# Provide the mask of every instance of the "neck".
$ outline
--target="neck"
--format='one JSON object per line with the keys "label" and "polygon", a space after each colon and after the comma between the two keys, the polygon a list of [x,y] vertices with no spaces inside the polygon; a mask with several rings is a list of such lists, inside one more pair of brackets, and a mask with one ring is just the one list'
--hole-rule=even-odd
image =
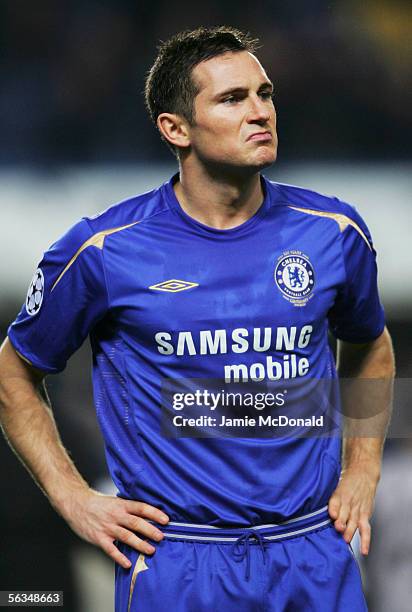
{"label": "neck", "polygon": [[183,210],[194,219],[204,224],[217,229],[230,229],[243,223],[253,216],[263,202],[263,193],[259,173],[243,177],[235,176],[221,173],[217,174],[203,167],[189,168],[184,164],[180,164],[180,180],[173,186],[176,196]]}

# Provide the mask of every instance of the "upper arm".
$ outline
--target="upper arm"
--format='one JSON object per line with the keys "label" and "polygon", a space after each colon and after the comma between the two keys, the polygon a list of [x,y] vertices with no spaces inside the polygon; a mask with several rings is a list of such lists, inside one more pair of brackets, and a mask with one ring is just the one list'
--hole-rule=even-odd
{"label": "upper arm", "polygon": [[8,337],[4,341],[0,349],[0,381],[4,383],[4,382],[13,378],[22,379],[37,385],[40,384],[46,375],[46,373],[34,367],[22,356],[14,348]]}
{"label": "upper arm", "polygon": [[46,374],[33,367],[21,358],[16,351],[7,337],[0,348],[0,409],[3,418],[4,411],[10,408],[14,408],[22,397],[24,397],[27,405],[33,405],[33,399],[40,394],[47,401],[47,392],[45,388],[43,380]]}

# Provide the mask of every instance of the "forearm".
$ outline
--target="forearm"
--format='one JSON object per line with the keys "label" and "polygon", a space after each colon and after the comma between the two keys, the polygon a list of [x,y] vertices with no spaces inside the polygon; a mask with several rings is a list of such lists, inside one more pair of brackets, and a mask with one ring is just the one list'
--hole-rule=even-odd
{"label": "forearm", "polygon": [[367,472],[374,480],[379,481],[381,473],[381,466],[385,435],[378,437],[369,438],[359,437],[352,437],[344,436],[342,444],[342,473],[352,470]]}
{"label": "forearm", "polygon": [[381,337],[369,345],[354,347],[346,347],[339,352],[338,368],[340,376],[344,379],[342,389],[344,427],[343,432],[342,465],[344,471],[353,468],[366,470],[379,479],[381,461],[385,438],[391,415],[393,379],[394,375],[394,360],[391,339],[386,329]]}
{"label": "forearm", "polygon": [[356,381],[348,391],[350,407],[344,410],[343,421],[342,460],[342,470],[354,469],[367,472],[373,478],[379,481],[380,476],[382,457],[385,440],[391,414],[392,402],[392,378],[376,381],[371,379]]}
{"label": "forearm", "polygon": [[370,518],[372,514],[376,491],[380,476],[383,447],[391,412],[394,369],[394,360],[391,340],[386,328],[382,335],[373,342],[362,345],[338,342],[338,370],[341,382],[343,420],[342,471],[340,481],[329,501],[328,508],[336,529],[343,534],[345,541],[349,543],[358,528],[360,533],[362,554],[368,555],[371,537]]}
{"label": "forearm", "polygon": [[124,568],[129,569],[132,563],[114,544],[114,540],[121,540],[144,554],[152,554],[156,548],[146,540],[160,541],[164,538],[161,531],[145,519],[165,524],[170,520],[164,513],[147,504],[104,495],[90,488],[79,473],[61,442],[51,410],[42,397],[39,389],[21,363],[19,364],[11,346],[6,343],[0,353],[0,423],[10,445],[58,512],[63,516],[74,531],[85,540],[101,547],[110,557]]}
{"label": "forearm", "polygon": [[28,378],[9,375],[3,371],[0,383],[0,422],[6,438],[16,454],[31,474],[57,511],[64,516],[72,494],[89,488],[72,461],[62,444],[51,410],[42,397],[38,386]]}

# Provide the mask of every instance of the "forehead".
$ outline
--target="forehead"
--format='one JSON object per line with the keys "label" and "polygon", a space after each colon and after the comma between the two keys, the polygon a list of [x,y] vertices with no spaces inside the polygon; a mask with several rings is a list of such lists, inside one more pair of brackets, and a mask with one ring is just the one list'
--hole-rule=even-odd
{"label": "forehead", "polygon": [[199,94],[206,95],[213,95],[224,88],[238,87],[247,88],[252,87],[268,80],[265,70],[254,55],[246,51],[240,51],[238,52],[227,52],[202,62],[193,68],[192,77],[199,89]]}

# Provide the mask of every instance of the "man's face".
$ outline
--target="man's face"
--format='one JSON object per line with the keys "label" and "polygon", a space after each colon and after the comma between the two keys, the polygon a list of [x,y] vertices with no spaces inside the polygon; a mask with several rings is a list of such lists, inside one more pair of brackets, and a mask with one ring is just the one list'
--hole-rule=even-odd
{"label": "man's face", "polygon": [[192,77],[199,90],[194,102],[194,125],[190,127],[190,140],[192,152],[204,163],[224,166],[229,169],[247,169],[258,170],[275,162],[277,149],[276,114],[272,99],[273,86],[256,57],[248,52],[228,52],[198,64],[193,70]]}

